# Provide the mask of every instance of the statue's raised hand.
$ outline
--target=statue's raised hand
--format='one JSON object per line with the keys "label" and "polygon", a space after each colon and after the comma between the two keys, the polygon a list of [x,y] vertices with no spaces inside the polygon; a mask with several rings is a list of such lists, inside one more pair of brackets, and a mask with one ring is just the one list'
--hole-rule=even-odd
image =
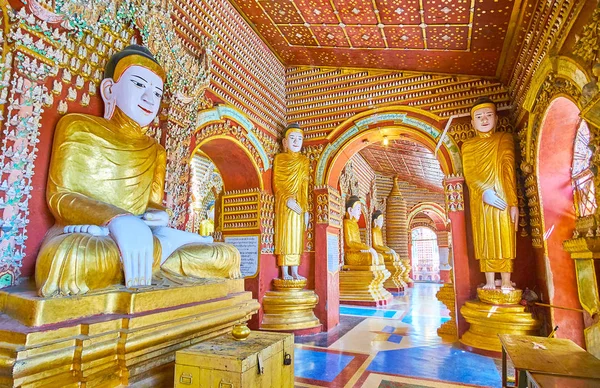
{"label": "statue's raised hand", "polygon": [[167,212],[162,210],[148,210],[143,214],[142,218],[146,225],[153,227],[167,226],[169,221],[169,217]]}
{"label": "statue's raised hand", "polygon": [[291,210],[295,212],[300,215],[302,212],[302,208],[294,198],[288,198],[288,199],[286,202],[286,206]]}
{"label": "statue's raised hand", "polygon": [[484,191],[483,196],[483,202],[489,205],[497,208],[501,210],[505,210],[507,206],[507,204],[504,199],[498,196],[496,192],[492,189],[489,189]]}
{"label": "statue's raised hand", "polygon": [[115,218],[109,222],[108,227],[111,236],[115,241],[120,251],[124,271],[126,286],[129,288],[150,285],[152,277],[153,251],[153,236],[149,226],[141,219],[132,215],[124,215]]}

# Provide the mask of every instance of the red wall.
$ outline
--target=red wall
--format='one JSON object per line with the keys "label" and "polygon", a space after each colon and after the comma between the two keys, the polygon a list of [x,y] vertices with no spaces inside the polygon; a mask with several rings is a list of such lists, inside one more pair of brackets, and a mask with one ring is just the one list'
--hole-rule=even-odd
{"label": "red wall", "polygon": [[[562,247],[563,241],[570,239],[575,228],[575,215],[573,203],[573,190],[571,182],[571,168],[574,150],[574,143],[580,119],[578,107],[570,100],[561,97],[553,101],[548,109],[541,128],[538,161],[539,187],[544,220],[545,233],[554,228],[545,242],[549,258],[542,261],[548,276],[547,282],[550,304],[572,308],[581,308],[578,298],[577,285],[574,262]],[[582,313],[560,309],[552,309],[552,326],[558,325],[559,329],[556,336],[562,338],[568,338],[584,347],[583,329],[584,325]]]}

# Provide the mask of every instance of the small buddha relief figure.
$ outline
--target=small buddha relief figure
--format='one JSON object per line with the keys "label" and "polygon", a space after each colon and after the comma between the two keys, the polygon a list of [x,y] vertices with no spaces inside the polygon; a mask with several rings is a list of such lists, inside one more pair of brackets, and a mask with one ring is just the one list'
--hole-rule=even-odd
{"label": "small buddha relief figure", "polygon": [[298,272],[301,256],[304,250],[304,233],[308,224],[308,198],[309,164],[308,158],[300,153],[304,137],[302,129],[296,124],[290,124],[284,133],[284,137],[282,142],[284,151],[275,156],[273,168],[273,188],[275,196],[275,219],[274,252],[277,256],[277,265],[281,267],[281,280],[306,280]]}
{"label": "small buddha relief figure", "polygon": [[475,256],[479,262],[481,271],[485,273],[486,283],[483,290],[495,290],[495,273],[501,273],[501,290],[506,291],[515,290],[510,280],[513,270],[513,261],[516,256],[516,231],[518,227],[518,205],[516,185],[514,141],[511,134],[495,132],[497,122],[496,105],[488,98],[479,98],[471,110],[472,123],[477,135],[463,144],[462,149],[464,176],[470,195],[470,206]]}
{"label": "small buddha relief figure", "polygon": [[380,265],[384,264],[383,256],[377,252],[374,248],[367,245],[362,242],[358,223],[361,213],[361,204],[360,199],[356,196],[350,196],[346,202],[346,217],[343,222],[344,234],[345,264],[348,265],[363,266]]}
{"label": "small buddha relief figure", "polygon": [[215,200],[208,202],[206,213],[206,219],[202,220],[200,224],[199,233],[202,236],[211,236],[214,232],[215,228],[214,224],[215,214]]}
{"label": "small buddha relief figure", "polygon": [[123,284],[130,288],[148,286],[157,273],[183,281],[201,278],[240,278],[240,253],[231,245],[212,242],[212,238],[168,228],[169,216],[162,204],[166,166],[166,151],[156,140],[146,134],[147,127],[157,116],[163,94],[165,72],[145,47],[132,45],[112,56],[107,64],[100,90],[104,104],[104,118],[81,114],[68,114],[56,125],[46,193],[47,202],[56,222],[46,235],[37,260],[35,277],[39,295],[46,297],[84,294],[90,291]]}

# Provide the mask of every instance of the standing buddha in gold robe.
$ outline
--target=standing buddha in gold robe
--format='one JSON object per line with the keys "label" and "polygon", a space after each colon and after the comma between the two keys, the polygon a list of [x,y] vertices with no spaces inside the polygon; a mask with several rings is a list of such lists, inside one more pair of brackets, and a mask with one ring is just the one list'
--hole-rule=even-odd
{"label": "standing buddha in gold robe", "polygon": [[45,297],[84,294],[89,291],[122,284],[124,278],[126,287],[134,288],[150,285],[153,276],[157,271],[180,280],[197,278],[240,277],[240,256],[235,247],[225,244],[213,244],[212,239],[167,227],[169,216],[162,204],[166,166],[166,151],[156,140],[144,133],[157,114],[161,103],[165,73],[149,51],[142,46],[133,45],[112,56],[105,69],[105,77],[101,84],[101,94],[105,104],[104,118],[81,114],[69,114],[62,118],[56,126],[46,192],[47,203],[56,221],[45,237],[36,264],[35,277],[39,295]]}
{"label": "standing buddha in gold robe", "polygon": [[[303,130],[296,124],[290,124],[284,133],[283,144],[284,152],[275,155],[273,170],[273,186],[275,197],[275,221],[274,252],[277,256],[277,265],[281,267],[281,278],[285,280],[293,279],[300,280],[306,279],[297,273],[301,256],[304,250],[304,232],[308,223],[308,197],[309,163],[308,158],[300,153],[303,141]],[[291,266],[291,274],[287,271]]]}
{"label": "standing buddha in gold robe", "polygon": [[471,109],[472,124],[476,132],[476,137],[468,140],[462,145],[463,165],[465,180],[469,189],[475,258],[480,262],[480,270],[485,273],[486,279],[485,289],[495,289],[495,273],[500,271],[502,280],[501,290],[514,290],[510,278],[516,253],[516,231],[518,227],[518,204],[516,188],[514,142],[511,134],[495,132],[497,122],[496,105],[488,98],[480,98]]}

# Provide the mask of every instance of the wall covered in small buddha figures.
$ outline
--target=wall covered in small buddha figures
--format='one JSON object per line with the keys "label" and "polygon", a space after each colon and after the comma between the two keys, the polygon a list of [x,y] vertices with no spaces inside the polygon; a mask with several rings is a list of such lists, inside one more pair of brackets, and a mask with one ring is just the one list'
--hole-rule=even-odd
{"label": "wall covered in small buddha figures", "polygon": [[[103,109],[99,88],[105,63],[111,54],[132,43],[145,44],[168,72],[167,89],[159,117],[148,130],[167,149],[167,166],[165,203],[172,213],[171,225],[181,228],[185,226],[190,200],[190,155],[196,143],[192,138],[199,110],[210,109],[217,104],[230,104],[253,123],[254,139],[264,155],[249,143],[249,156],[254,164],[266,163],[267,170],[277,147],[277,134],[283,126],[285,115],[285,73],[282,65],[228,2],[213,1],[183,4],[152,5],[132,0],[97,7],[76,17],[67,18],[74,12],[74,2],[1,0],[2,10],[0,109],[4,119],[0,158],[2,165],[0,196],[3,222],[0,237],[0,287],[13,285],[18,279],[33,276],[36,255],[44,235],[54,221],[46,206],[45,189],[54,128],[59,119],[66,113],[83,113],[102,116]],[[183,40],[191,27],[195,32],[193,39]],[[143,32],[131,27],[134,23],[144,27]],[[270,178],[265,178],[266,189],[270,192]]]}

